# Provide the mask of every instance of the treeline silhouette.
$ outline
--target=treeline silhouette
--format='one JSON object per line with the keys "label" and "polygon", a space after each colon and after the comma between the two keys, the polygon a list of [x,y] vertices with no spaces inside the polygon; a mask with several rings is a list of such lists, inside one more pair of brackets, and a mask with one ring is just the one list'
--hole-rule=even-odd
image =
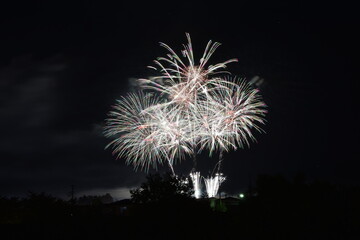
{"label": "treeline silhouette", "polygon": [[[132,199],[113,202],[109,194],[101,196],[85,196],[69,200],[63,200],[44,193],[36,193],[30,192],[26,198],[0,198],[0,223],[54,223],[68,226],[61,229],[47,228],[42,231],[62,231],[64,238],[68,239],[75,234],[84,234],[90,238],[106,233],[109,238],[127,233],[134,237],[152,237],[171,236],[206,239],[231,239],[235,236],[240,239],[359,239],[360,221],[360,186],[337,185],[319,181],[307,182],[303,175],[298,175],[291,181],[280,175],[261,175],[257,177],[256,185],[253,189],[249,189],[244,198],[201,199],[197,200],[191,197],[192,192],[191,188],[182,177],[173,178],[169,175],[156,175],[149,175],[146,181],[137,189],[131,191]],[[97,224],[96,228],[79,227],[87,225]]]}

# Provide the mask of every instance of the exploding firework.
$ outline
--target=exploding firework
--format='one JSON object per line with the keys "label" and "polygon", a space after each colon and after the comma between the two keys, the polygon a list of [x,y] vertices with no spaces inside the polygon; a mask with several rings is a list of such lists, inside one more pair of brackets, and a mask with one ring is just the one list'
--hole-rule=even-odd
{"label": "exploding firework", "polygon": [[144,110],[151,106],[155,105],[159,103],[159,98],[153,98],[141,92],[137,93],[131,93],[126,97],[122,97],[122,99],[117,101],[117,104],[113,106],[113,110],[108,114],[109,118],[106,120],[105,137],[114,138],[106,147],[107,148],[111,146],[113,149],[113,155],[117,154],[117,158],[125,157],[128,164],[133,164],[136,170],[138,167],[148,169],[150,165],[157,166],[157,163],[162,163],[164,153],[158,148],[157,144],[154,140],[154,134],[155,130],[151,123],[151,119],[148,114],[144,114]]}
{"label": "exploding firework", "polygon": [[183,58],[176,54],[174,50],[164,43],[159,44],[170,52],[164,57],[158,57],[154,62],[156,67],[149,67],[160,72],[159,76],[146,79],[140,79],[140,87],[152,94],[146,94],[142,92],[130,94],[118,101],[106,122],[105,135],[110,138],[114,138],[108,146],[113,148],[113,152],[118,158],[123,157],[136,168],[148,170],[151,165],[156,168],[158,164],[168,163],[174,176],[173,164],[189,155],[193,157],[194,165],[191,175],[196,199],[201,196],[201,186],[200,173],[195,171],[196,167],[196,154],[208,148],[210,157],[213,152],[219,151],[219,159],[217,172],[214,177],[204,178],[208,197],[214,197],[225,178],[220,173],[220,169],[223,153],[232,150],[249,146],[251,141],[255,141],[253,130],[262,132],[260,125],[265,123],[266,106],[262,100],[258,90],[252,87],[248,82],[234,78],[227,78],[220,74],[229,73],[224,70],[228,64],[238,60],[231,59],[221,63],[207,66],[210,58],[221,43],[209,41],[198,64],[195,61],[190,35],[186,34],[188,42],[182,52]]}
{"label": "exploding firework", "polygon": [[[113,146],[113,154],[116,154],[118,158],[125,157],[128,164],[132,164],[136,169],[140,167],[142,169],[148,170],[151,165],[156,168],[158,163],[168,162],[171,169],[174,175],[173,165],[174,159],[183,157],[184,153],[191,153],[191,149],[187,144],[188,140],[183,138],[188,130],[186,121],[174,112],[166,108],[162,108],[159,98],[141,92],[137,93],[132,93],[118,101],[109,114],[109,117],[106,122],[105,136],[111,138],[116,138],[108,144],[107,147]],[[155,109],[154,106],[160,106]]]}
{"label": "exploding firework", "polygon": [[184,48],[182,51],[183,56],[186,60],[187,64],[178,56],[173,49],[164,43],[160,43],[160,45],[169,51],[166,57],[158,57],[154,62],[156,67],[150,66],[149,67],[160,72],[160,76],[153,77],[149,79],[140,79],[140,82],[144,88],[151,89],[167,96],[170,101],[169,104],[174,103],[187,106],[195,104],[199,94],[201,94],[205,92],[207,88],[216,86],[216,84],[210,76],[220,73],[224,73],[226,71],[218,71],[226,68],[226,65],[232,62],[236,62],[238,59],[231,59],[224,62],[206,67],[206,65],[215,51],[221,44],[216,42],[214,43],[210,40],[207,45],[198,65],[195,62],[190,35],[186,33],[188,44],[183,46]]}
{"label": "exploding firework", "polygon": [[189,121],[186,115],[182,115],[175,109],[168,107],[164,108],[159,104],[157,108],[153,108],[146,113],[151,117],[151,125],[155,127],[155,130],[153,136],[158,144],[158,148],[164,149],[164,152],[166,153],[166,157],[170,162],[172,166],[177,159],[182,160],[186,154],[192,154],[192,148],[191,144],[193,135],[191,125],[189,125]]}
{"label": "exploding firework", "polygon": [[206,67],[209,60],[215,51],[221,44],[216,42],[209,41],[201,58],[198,65],[196,65],[191,41],[190,35],[186,34],[188,42],[187,45],[183,45],[184,48],[182,52],[184,60],[170,47],[164,43],[160,43],[161,46],[168,50],[169,54],[165,57],[158,57],[154,62],[156,67],[149,67],[159,71],[161,75],[148,79],[140,79],[141,86],[145,89],[149,89],[154,90],[167,98],[169,101],[163,103],[163,107],[171,107],[179,115],[188,120],[187,122],[189,131],[187,131],[188,136],[187,138],[188,142],[182,142],[186,145],[190,144],[194,153],[193,155],[194,169],[196,165],[196,155],[195,150],[197,146],[198,135],[196,129],[198,119],[194,118],[194,112],[196,112],[199,100],[203,99],[207,99],[209,93],[219,88],[221,88],[225,81],[218,77],[212,78],[213,75],[226,72],[221,70],[225,69],[227,64],[238,61],[235,59],[231,59],[224,62]]}
{"label": "exploding firework", "polygon": [[204,101],[200,101],[196,106],[197,132],[199,139],[200,150],[207,148],[211,154],[217,150],[224,151],[235,150],[239,147],[250,146],[250,140],[256,141],[252,131],[254,129],[261,132],[262,130],[259,125],[265,123],[266,106],[262,100],[258,90],[252,87],[249,83],[244,80],[235,80],[224,82],[222,86],[212,91]]}
{"label": "exploding firework", "polygon": [[217,195],[220,185],[225,181],[226,177],[224,177],[222,173],[217,173],[216,172],[215,177],[212,177],[204,178],[207,194],[209,198],[215,197]]}

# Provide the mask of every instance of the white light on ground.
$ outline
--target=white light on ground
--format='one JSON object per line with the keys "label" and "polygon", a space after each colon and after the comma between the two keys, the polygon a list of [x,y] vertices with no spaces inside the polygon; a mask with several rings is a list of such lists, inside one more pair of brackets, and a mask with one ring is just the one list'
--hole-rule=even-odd
{"label": "white light on ground", "polygon": [[211,198],[216,196],[220,186],[225,180],[227,178],[223,177],[222,173],[218,174],[218,173],[214,176],[216,177],[210,177],[203,179],[205,180],[205,184],[208,197]]}
{"label": "white light on ground", "polygon": [[190,173],[190,176],[193,184],[194,190],[194,195],[196,199],[199,199],[201,196],[201,183],[200,172],[192,172],[194,173]]}

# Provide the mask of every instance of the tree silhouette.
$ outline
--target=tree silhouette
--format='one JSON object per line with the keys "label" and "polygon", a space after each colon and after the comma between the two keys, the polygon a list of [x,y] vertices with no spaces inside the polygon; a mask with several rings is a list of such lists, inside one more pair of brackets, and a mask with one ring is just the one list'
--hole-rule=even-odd
{"label": "tree silhouette", "polygon": [[162,175],[158,174],[151,174],[147,176],[147,181],[141,184],[142,185],[138,188],[130,191],[132,200],[135,203],[148,203],[164,201],[185,199],[190,198],[193,192],[192,188],[188,180],[184,177],[175,177],[168,173]]}

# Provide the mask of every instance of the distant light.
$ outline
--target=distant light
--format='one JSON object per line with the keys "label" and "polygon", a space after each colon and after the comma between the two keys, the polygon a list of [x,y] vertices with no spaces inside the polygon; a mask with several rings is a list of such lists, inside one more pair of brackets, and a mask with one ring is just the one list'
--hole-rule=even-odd
{"label": "distant light", "polygon": [[245,196],[245,195],[241,193],[242,194],[239,194],[240,199],[241,198],[244,198]]}

